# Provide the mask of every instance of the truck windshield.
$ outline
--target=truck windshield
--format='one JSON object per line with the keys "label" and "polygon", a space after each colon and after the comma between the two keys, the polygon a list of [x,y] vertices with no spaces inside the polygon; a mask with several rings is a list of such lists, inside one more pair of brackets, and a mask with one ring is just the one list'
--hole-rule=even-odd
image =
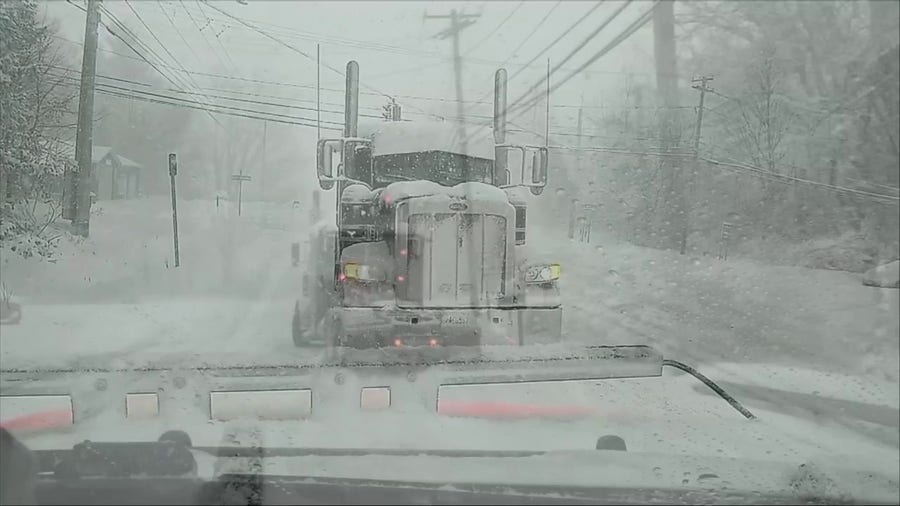
{"label": "truck windshield", "polygon": [[381,187],[397,181],[410,180],[428,180],[446,186],[453,186],[462,182],[473,181],[491,184],[493,165],[492,160],[439,151],[428,152],[404,153],[376,156],[374,160],[374,187]]}

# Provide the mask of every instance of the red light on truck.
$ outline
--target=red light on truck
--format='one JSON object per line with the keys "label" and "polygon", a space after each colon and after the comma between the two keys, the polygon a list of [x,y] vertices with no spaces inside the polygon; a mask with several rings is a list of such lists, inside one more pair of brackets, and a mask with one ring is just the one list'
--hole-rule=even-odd
{"label": "red light on truck", "polygon": [[403,282],[405,281],[405,276],[401,275],[398,275],[396,279],[397,279],[397,281],[402,283]]}
{"label": "red light on truck", "polygon": [[393,342],[393,345],[396,347],[402,347],[403,345],[404,344],[402,339],[400,338],[395,338]]}
{"label": "red light on truck", "polygon": [[400,251],[400,255],[404,257],[408,256],[407,255],[407,249],[401,249]]}
{"label": "red light on truck", "polygon": [[437,347],[440,343],[438,339],[436,338],[431,338],[429,341],[429,345],[432,347]]}

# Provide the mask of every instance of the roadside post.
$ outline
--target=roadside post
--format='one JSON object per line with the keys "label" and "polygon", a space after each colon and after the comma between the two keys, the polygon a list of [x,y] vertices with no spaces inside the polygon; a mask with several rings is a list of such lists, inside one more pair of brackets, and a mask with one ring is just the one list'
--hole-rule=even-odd
{"label": "roadside post", "polygon": [[721,260],[727,260],[728,250],[728,242],[730,235],[732,224],[728,222],[723,222],[721,231],[720,248],[718,258]]}
{"label": "roadside post", "polygon": [[232,175],[232,181],[236,181],[239,187],[238,198],[238,216],[241,216],[242,204],[242,186],[244,182],[249,182],[251,179],[251,177],[247,175],[243,175],[242,170],[241,173]]}
{"label": "roadside post", "polygon": [[177,172],[177,162],[175,153],[170,153],[168,156],[168,167],[170,180],[171,194],[171,198],[173,217],[174,256],[175,266],[176,267],[180,266],[178,239],[177,218],[176,193],[175,178]]}

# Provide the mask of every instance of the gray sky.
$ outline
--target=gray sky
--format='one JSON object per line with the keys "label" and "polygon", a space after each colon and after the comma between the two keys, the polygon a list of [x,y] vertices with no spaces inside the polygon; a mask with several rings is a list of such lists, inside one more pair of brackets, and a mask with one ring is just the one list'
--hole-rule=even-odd
{"label": "gray sky", "polygon": [[[448,114],[453,112],[454,104],[411,97],[455,99],[451,38],[440,40],[433,36],[450,26],[447,20],[423,20],[423,14],[447,14],[453,9],[465,14],[481,14],[474,24],[462,31],[464,100],[475,100],[491,93],[493,72],[504,60],[511,76],[530,60],[594,6],[595,2],[575,1],[566,2],[510,1],[469,2],[379,1],[350,2],[248,1],[248,5],[222,0],[212,4],[314,57],[318,40],[322,53],[322,87],[343,88],[342,77],[325,66],[343,69],[347,61],[354,58],[361,65],[362,105],[379,108],[386,100],[367,91],[398,95],[406,118],[426,118],[421,112]],[[244,26],[196,0],[170,1],[130,0],[133,7],[178,61],[190,70],[303,85],[316,85],[315,62]],[[587,105],[616,105],[615,95],[629,72],[652,83],[652,28],[648,24],[553,95],[552,104],[578,104],[583,97]],[[510,101],[514,100],[545,74],[546,58],[559,62],[623,3],[607,1],[535,63],[510,81]],[[559,80],[599,50],[649,7],[651,2],[637,1],[626,7],[616,19],[553,76]],[[79,42],[83,38],[84,14],[66,1],[47,2],[47,15],[58,20],[62,36]],[[165,58],[169,60],[126,3],[119,0],[105,0],[104,6]],[[256,85],[252,89],[300,99],[315,99],[315,89]],[[200,85],[247,90],[247,82],[194,75]],[[467,104],[466,114],[490,115],[490,104]],[[568,124],[572,110],[554,109],[553,120]],[[341,93],[323,90],[323,101],[341,102]],[[109,49],[110,36],[101,28],[101,49]],[[203,29],[199,32],[188,13]],[[543,122],[543,113],[533,121]]]}

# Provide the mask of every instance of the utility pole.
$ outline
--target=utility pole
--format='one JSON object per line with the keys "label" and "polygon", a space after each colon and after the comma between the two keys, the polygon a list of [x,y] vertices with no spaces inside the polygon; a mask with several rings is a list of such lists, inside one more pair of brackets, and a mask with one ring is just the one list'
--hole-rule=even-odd
{"label": "utility pole", "polygon": [[449,15],[433,15],[425,14],[424,19],[450,19],[450,27],[434,36],[440,39],[445,39],[452,36],[453,43],[455,82],[457,105],[457,115],[459,123],[459,136],[461,140],[461,147],[463,152],[466,153],[467,139],[464,120],[463,121],[464,111],[462,84],[462,63],[459,45],[459,33],[465,28],[475,23],[475,19],[479,18],[481,14],[462,14],[453,9]]}
{"label": "utility pole", "polygon": [[171,194],[171,198],[173,217],[174,256],[174,263],[175,267],[179,267],[180,264],[178,238],[177,219],[176,192],[175,177],[177,174],[177,161],[175,152],[168,155],[168,168],[170,180]]}
{"label": "utility pole", "polygon": [[235,174],[231,176],[232,181],[237,182],[239,187],[238,210],[238,216],[241,216],[242,210],[242,189],[243,183],[251,181],[251,177],[243,174],[243,169],[241,169],[239,174]]}
{"label": "utility pole", "polygon": [[320,99],[320,44],[317,43],[316,47],[317,49],[316,63],[317,67],[316,68],[317,72],[316,79],[316,114],[317,142],[321,137],[321,122]]}
{"label": "utility pole", "polygon": [[705,93],[714,91],[713,89],[707,86],[707,83],[713,80],[713,76],[704,76],[692,79],[692,83],[701,83],[699,84],[693,84],[692,88],[700,91],[700,95],[694,139],[694,155],[696,159],[698,157],[701,131],[703,117]]}
{"label": "utility pole", "polygon": [[[578,180],[583,172],[583,153],[582,149],[583,142],[582,138],[583,132],[583,123],[584,97],[582,92],[581,99],[581,105],[578,110],[577,123],[577,138],[578,150],[576,156],[576,172],[574,180]],[[577,200],[571,200],[571,206],[569,210],[568,225],[568,239],[574,239],[575,231],[575,226],[577,210],[576,211]],[[577,195],[576,187],[572,186],[569,191]]]}
{"label": "utility pole", "polygon": [[[674,33],[674,0],[663,0],[653,8],[654,54],[656,73],[657,93],[662,106],[659,116],[659,131],[663,151],[667,153],[677,146],[674,111],[676,106],[677,88],[677,78],[676,43]],[[689,227],[688,204],[685,193],[685,183],[680,160],[665,155],[659,162],[662,170],[665,200],[664,211],[672,225],[664,227],[660,235],[667,238],[666,246],[672,247],[678,245],[681,254],[685,254]]]}
{"label": "utility pole", "polygon": [[75,181],[75,211],[73,223],[73,232],[84,237],[89,237],[89,229],[92,181],[93,110],[99,19],[99,0],[88,0],[85,31],[78,112],[78,121],[76,135],[76,151],[75,155],[78,166],[78,172]]}
{"label": "utility pole", "polygon": [[267,126],[268,122],[264,121],[263,127],[262,150],[262,166],[260,172],[260,200],[265,201],[266,199],[266,195],[265,174],[267,170],[266,158],[267,146]]}

